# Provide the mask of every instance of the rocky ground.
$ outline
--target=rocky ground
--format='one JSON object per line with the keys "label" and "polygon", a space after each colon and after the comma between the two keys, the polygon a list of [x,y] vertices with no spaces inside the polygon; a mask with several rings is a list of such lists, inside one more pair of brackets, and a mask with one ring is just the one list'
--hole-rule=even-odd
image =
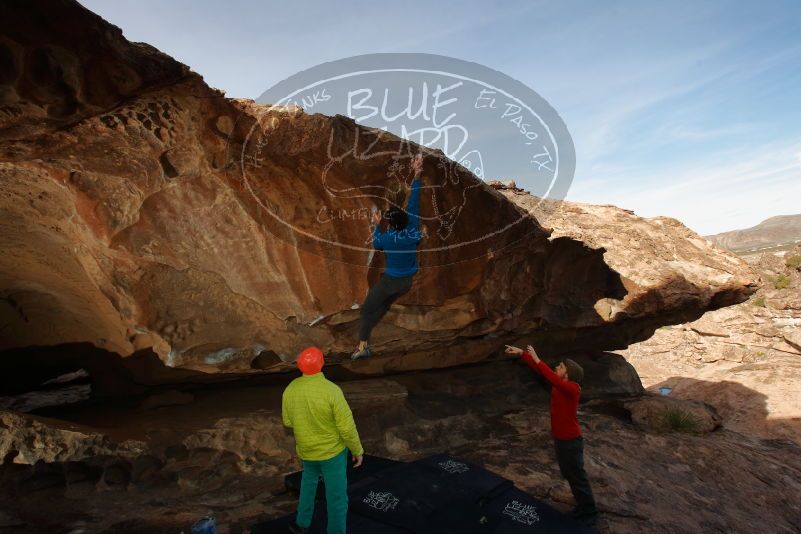
{"label": "rocky ground", "polygon": [[[14,431],[4,432],[0,532],[185,532],[196,518],[212,512],[221,523],[221,532],[245,532],[253,523],[291,512],[296,501],[283,489],[282,476],[298,468],[290,435],[280,426],[279,401],[283,383],[227,385],[179,394],[174,392],[124,405],[98,405],[48,411],[49,418],[3,413],[1,425]],[[762,439],[725,427],[704,433],[717,425],[714,411],[699,403],[682,405],[713,424],[681,433],[649,424],[650,403],[663,403],[661,396],[613,398],[598,392],[597,398],[583,405],[580,414],[587,442],[586,463],[602,511],[601,532],[794,532],[801,528],[801,465],[798,445],[790,441]],[[405,460],[444,451],[481,464],[513,480],[521,488],[565,511],[571,506],[571,495],[555,464],[548,427],[547,394],[521,363],[506,362],[349,382],[342,385],[352,405],[366,449],[369,453]]]}

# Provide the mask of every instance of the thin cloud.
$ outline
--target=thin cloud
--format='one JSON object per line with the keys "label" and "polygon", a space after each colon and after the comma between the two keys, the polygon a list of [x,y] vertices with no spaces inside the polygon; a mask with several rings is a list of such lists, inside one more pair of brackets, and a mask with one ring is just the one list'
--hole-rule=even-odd
{"label": "thin cloud", "polygon": [[[752,226],[773,215],[800,212],[797,199],[801,197],[801,160],[797,157],[801,139],[793,143],[785,145],[771,144],[751,147],[746,151],[725,151],[712,155],[704,165],[681,169],[675,165],[670,168],[651,172],[647,178],[629,174],[623,176],[615,175],[595,180],[591,188],[574,188],[568,199],[598,203],[613,203],[647,217],[662,215],[676,218],[703,235]],[[630,186],[618,188],[614,202],[598,194],[599,191],[608,191],[611,183],[622,181]]]}

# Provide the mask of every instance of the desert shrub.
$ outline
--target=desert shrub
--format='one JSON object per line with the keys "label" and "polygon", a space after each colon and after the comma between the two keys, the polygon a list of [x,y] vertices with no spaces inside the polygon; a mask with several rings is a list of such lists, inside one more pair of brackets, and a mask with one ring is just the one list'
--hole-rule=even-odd
{"label": "desert shrub", "polygon": [[698,422],[694,415],[689,412],[677,407],[669,407],[662,413],[662,426],[666,431],[683,432],[695,432],[698,428]]}
{"label": "desert shrub", "polygon": [[790,285],[790,278],[785,275],[781,274],[780,275],[769,277],[769,281],[773,284],[776,289],[787,289]]}
{"label": "desert shrub", "polygon": [[766,305],[764,296],[756,296],[758,297],[754,297],[751,301],[754,306],[763,307],[763,309]]}
{"label": "desert shrub", "polygon": [[801,270],[801,255],[792,255],[786,259],[786,266],[791,269]]}

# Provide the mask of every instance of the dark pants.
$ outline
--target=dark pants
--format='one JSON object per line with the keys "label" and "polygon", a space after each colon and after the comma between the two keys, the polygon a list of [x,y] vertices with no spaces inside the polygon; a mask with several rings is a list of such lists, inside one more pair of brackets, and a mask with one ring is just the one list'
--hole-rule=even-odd
{"label": "dark pants", "polygon": [[555,439],[555,450],[561,474],[568,481],[576,503],[576,514],[591,516],[597,514],[597,511],[591,487],[584,468],[583,445],[583,438],[579,437],[571,440],[563,440]]}
{"label": "dark pants", "polygon": [[368,341],[372,330],[386,313],[394,301],[410,290],[412,286],[413,276],[403,277],[393,277],[383,273],[379,280],[369,291],[361,309],[360,316],[359,341]]}

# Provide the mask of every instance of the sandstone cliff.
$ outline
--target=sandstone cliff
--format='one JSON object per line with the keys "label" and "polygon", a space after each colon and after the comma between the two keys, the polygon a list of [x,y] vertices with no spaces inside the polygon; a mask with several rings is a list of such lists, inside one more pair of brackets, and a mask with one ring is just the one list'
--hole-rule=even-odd
{"label": "sandstone cliff", "polygon": [[[381,256],[370,252],[368,211],[402,202],[409,185],[403,171],[416,148],[389,134],[360,127],[347,118],[305,114],[295,109],[270,109],[252,102],[227,99],[185,66],[145,44],[128,42],[119,30],[70,0],[2,3],[0,18],[0,213],[0,309],[2,362],[19,361],[18,348],[83,343],[124,357],[154,352],[165,368],[151,365],[134,369],[138,381],[155,382],[170,367],[211,373],[285,369],[300,348],[315,343],[336,359],[349,353],[355,342],[358,305],[381,268]],[[425,165],[426,189],[421,202],[425,239],[414,289],[398,302],[375,333],[374,344],[383,357],[353,367],[360,374],[452,365],[496,357],[505,342],[535,341],[547,355],[566,351],[619,349],[651,335],[661,325],[695,319],[705,311],[741,301],[753,291],[753,276],[739,259],[713,248],[674,219],[642,219],[617,208],[564,204],[545,229],[537,222],[533,197],[492,188],[436,153],[428,152]],[[96,354],[75,355],[76,367]]]}

